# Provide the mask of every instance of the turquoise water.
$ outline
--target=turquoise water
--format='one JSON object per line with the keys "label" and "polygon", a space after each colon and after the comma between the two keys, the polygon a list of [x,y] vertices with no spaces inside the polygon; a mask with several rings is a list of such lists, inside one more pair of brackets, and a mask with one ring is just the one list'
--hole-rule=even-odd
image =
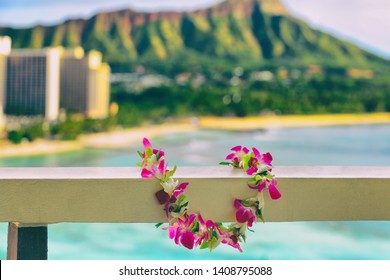
{"label": "turquoise water", "polygon": [[[155,228],[153,224],[58,224],[49,226],[49,259],[300,259],[390,259],[390,222],[370,222],[315,222],[271,223],[259,224],[254,227],[255,233],[248,233],[248,241],[243,247],[245,253],[241,254],[230,248],[221,246],[211,253],[199,250],[189,251],[184,248],[176,246],[167,236],[166,232]],[[231,147],[237,145],[256,146],[263,152],[270,151],[274,157],[274,165],[361,165],[365,166],[390,165],[390,125],[363,125],[310,128],[288,128],[251,132],[235,132],[205,131],[161,137],[153,140],[154,146],[165,150],[171,165],[215,165],[224,158]],[[134,166],[139,159],[135,152],[141,148],[141,144],[123,149],[110,150],[106,149],[87,149],[83,151],[32,157],[0,159],[0,166]],[[3,223],[0,227],[0,258],[5,259],[7,225]]]}

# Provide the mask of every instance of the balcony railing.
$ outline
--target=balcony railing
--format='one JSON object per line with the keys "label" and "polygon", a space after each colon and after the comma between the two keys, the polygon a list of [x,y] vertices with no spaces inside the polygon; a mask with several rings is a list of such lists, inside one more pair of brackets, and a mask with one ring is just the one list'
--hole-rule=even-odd
{"label": "balcony railing", "polygon": [[[47,224],[65,222],[99,223],[112,223],[165,222],[165,216],[161,206],[155,200],[154,193],[160,189],[157,180],[140,178],[140,170],[136,168],[0,168],[0,222],[9,222],[7,259],[47,259]],[[272,201],[266,196],[265,216],[267,222],[382,220],[390,220],[390,167],[341,167],[319,166],[317,167],[278,167],[273,169],[279,180],[278,188],[283,195],[279,201]],[[205,218],[226,222],[234,220],[233,199],[252,197],[255,191],[246,187],[247,176],[242,171],[224,167],[180,167],[175,175],[176,180],[191,182],[186,192],[190,199],[190,212],[200,211]]]}

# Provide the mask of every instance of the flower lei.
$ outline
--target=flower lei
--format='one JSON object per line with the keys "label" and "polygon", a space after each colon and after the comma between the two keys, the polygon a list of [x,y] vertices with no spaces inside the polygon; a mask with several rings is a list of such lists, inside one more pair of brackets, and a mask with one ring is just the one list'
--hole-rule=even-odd
{"label": "flower lei", "polygon": [[[168,165],[165,160],[165,153],[161,150],[154,149],[148,138],[143,139],[144,152],[138,152],[142,160],[138,165],[142,168],[141,175],[144,178],[156,178],[162,187],[155,195],[159,203],[164,206],[164,210],[167,218],[168,226],[162,229],[169,231],[169,236],[176,244],[181,245],[189,249],[199,246],[201,250],[207,248],[211,251],[222,243],[233,247],[242,252],[240,242],[245,241],[246,237],[245,231],[251,227],[258,220],[264,221],[263,215],[264,203],[263,191],[268,190],[269,194],[272,199],[279,199],[281,195],[277,188],[277,180],[272,173],[272,157],[270,153],[262,154],[254,147],[251,152],[247,147],[237,146],[232,148],[230,153],[226,158],[230,162],[221,162],[220,165],[226,165],[241,169],[252,177],[248,182],[248,187],[258,191],[256,196],[246,199],[235,199],[233,204],[236,211],[235,215],[236,221],[228,226],[209,220],[204,220],[200,213],[189,213],[189,202],[188,198],[184,193],[189,183],[185,182],[179,184],[178,180],[172,179],[176,169],[175,165],[172,170],[168,169]],[[162,223],[156,225],[158,228]]]}

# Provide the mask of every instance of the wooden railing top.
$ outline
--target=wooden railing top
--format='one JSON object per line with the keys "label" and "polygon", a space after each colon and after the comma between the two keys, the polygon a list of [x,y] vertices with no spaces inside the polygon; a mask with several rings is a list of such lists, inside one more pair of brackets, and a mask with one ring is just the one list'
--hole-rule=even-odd
{"label": "wooden railing top", "polygon": [[[61,222],[161,222],[165,221],[164,213],[154,197],[154,193],[161,188],[156,180],[140,178],[140,168],[112,167],[81,168],[0,168],[0,221],[5,222],[13,221],[29,224],[43,224]],[[295,167],[275,167],[274,172],[279,180],[279,189],[283,196],[279,201],[273,201],[266,195],[265,217],[267,221],[331,221],[354,220],[390,220],[390,167],[349,167],[323,166]],[[190,210],[194,212],[200,211],[205,218],[220,221],[234,221],[233,198],[249,198],[257,192],[246,187],[248,176],[239,170],[219,166],[217,167],[179,167],[175,175],[176,180],[191,182],[186,192],[190,199]]]}
{"label": "wooden railing top", "polygon": [[[140,174],[140,169],[136,167],[0,167],[0,180],[4,180],[15,179],[19,180],[32,179],[130,179],[141,179]],[[274,167],[274,172],[278,178],[378,178],[390,178],[390,166],[283,166],[281,167]],[[238,170],[232,168],[220,166],[206,167],[195,166],[191,167],[178,167],[174,178],[223,178],[227,177],[240,178],[249,178],[246,174]]]}

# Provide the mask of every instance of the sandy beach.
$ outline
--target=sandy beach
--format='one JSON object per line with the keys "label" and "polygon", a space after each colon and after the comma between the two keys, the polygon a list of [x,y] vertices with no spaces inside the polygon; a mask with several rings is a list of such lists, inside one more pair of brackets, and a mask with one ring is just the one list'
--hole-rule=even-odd
{"label": "sandy beach", "polygon": [[302,127],[325,126],[348,125],[377,124],[390,124],[390,113],[373,113],[371,114],[345,114],[323,115],[291,115],[281,116],[275,115],[246,117],[242,118],[230,117],[203,117],[199,119],[199,125],[202,129],[237,130],[248,130],[267,129],[279,127]]}
{"label": "sandy beach", "polygon": [[54,141],[44,140],[40,139],[33,142],[32,143],[26,142],[17,145],[10,143],[2,143],[0,146],[0,158],[19,156],[28,156],[44,154],[57,153],[66,152],[76,150],[84,148],[83,147],[80,142],[76,141]]}
{"label": "sandy beach", "polygon": [[141,141],[143,137],[152,138],[165,135],[191,132],[200,129],[227,130],[235,130],[239,131],[246,130],[268,129],[278,127],[298,127],[321,126],[349,125],[372,124],[390,124],[390,113],[374,113],[372,114],[350,114],[328,115],[310,115],[306,116],[302,115],[278,116],[260,116],[240,118],[230,117],[206,117],[194,118],[182,121],[173,122],[157,125],[149,125],[127,129],[123,129],[102,133],[82,135],[75,141],[60,141],[38,140],[32,143],[27,142],[17,145],[12,144],[4,140],[0,144],[0,158],[16,156],[24,156],[55,153],[65,152],[77,150],[85,148],[109,148],[126,147],[133,143]]}
{"label": "sandy beach", "polygon": [[97,148],[109,148],[124,147],[128,146],[133,143],[137,142],[141,142],[144,137],[151,138],[159,136],[167,135],[171,134],[184,133],[195,131],[197,127],[188,122],[186,123],[173,123],[157,125],[152,125],[139,127],[128,129],[120,130],[104,133],[100,133],[80,136],[78,140],[84,147]]}
{"label": "sandy beach", "polygon": [[103,133],[89,134],[79,136],[77,140],[73,141],[63,141],[37,140],[32,143],[26,142],[16,145],[6,141],[2,141],[0,144],[0,158],[19,156],[27,156],[45,154],[66,152],[73,151],[85,148],[111,148],[126,147],[133,143],[142,141],[143,137],[152,138],[162,135],[191,132],[198,128],[189,122],[179,122],[157,125],[150,125],[128,129],[117,130]]}

